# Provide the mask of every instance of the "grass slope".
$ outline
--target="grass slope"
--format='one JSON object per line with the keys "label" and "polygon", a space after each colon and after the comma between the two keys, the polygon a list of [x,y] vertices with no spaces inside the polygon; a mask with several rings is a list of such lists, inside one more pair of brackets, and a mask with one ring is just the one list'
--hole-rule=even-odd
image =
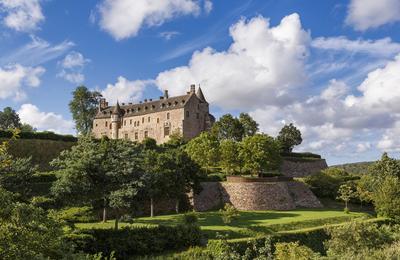
{"label": "grass slope", "polygon": [[[239,238],[245,238],[258,236],[278,232],[294,230],[322,226],[328,224],[336,224],[346,222],[354,218],[371,217],[369,214],[361,212],[354,212],[346,215],[342,210],[330,209],[311,210],[307,209],[300,209],[289,211],[241,211],[240,216],[229,225],[224,224],[218,211],[204,212],[198,213],[200,227],[211,240],[216,237],[218,232],[220,234],[228,235],[230,239]],[[153,218],[145,217],[135,219],[132,224],[126,223],[121,223],[121,226],[127,226],[131,225],[136,226],[156,225],[160,224],[167,225],[175,225],[181,222],[182,214],[172,215],[157,216]],[[109,221],[105,223],[80,223],[76,225],[79,228],[111,228],[115,225],[113,221]]]}

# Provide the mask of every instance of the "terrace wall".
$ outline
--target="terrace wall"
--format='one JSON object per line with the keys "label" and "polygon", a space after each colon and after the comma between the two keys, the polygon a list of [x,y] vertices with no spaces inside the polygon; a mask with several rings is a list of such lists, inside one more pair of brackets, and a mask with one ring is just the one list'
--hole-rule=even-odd
{"label": "terrace wall", "polygon": [[285,176],[292,177],[303,177],[316,173],[320,172],[322,170],[327,168],[328,166],[325,160],[326,159],[315,159],[305,160],[294,158],[296,159],[284,159],[280,169],[281,173]]}

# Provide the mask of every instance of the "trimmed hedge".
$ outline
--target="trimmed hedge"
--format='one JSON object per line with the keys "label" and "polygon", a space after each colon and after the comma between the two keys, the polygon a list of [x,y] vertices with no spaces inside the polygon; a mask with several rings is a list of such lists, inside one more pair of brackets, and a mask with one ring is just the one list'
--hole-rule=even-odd
{"label": "trimmed hedge", "polygon": [[65,236],[66,240],[75,244],[75,250],[92,254],[101,252],[105,255],[110,255],[113,250],[118,259],[126,259],[130,257],[138,255],[155,254],[173,250],[183,249],[199,245],[201,238],[201,233],[200,228],[196,225],[161,226],[137,227],[125,227],[119,230],[107,229],[95,229],[81,230],[76,233],[72,233]]}
{"label": "trimmed hedge", "polygon": [[284,157],[299,158],[310,158],[321,159],[321,155],[316,154],[308,152],[298,153],[294,152],[288,153],[284,153],[284,152],[280,154],[282,155],[280,156]]}
{"label": "trimmed hedge", "polygon": [[[75,142],[79,139],[71,135],[62,135],[54,133],[54,132],[45,131],[43,132],[23,132],[19,133],[19,138],[22,139],[37,139],[50,140],[54,140],[70,142]],[[13,132],[11,131],[0,130],[0,138],[10,138],[13,136]]]}

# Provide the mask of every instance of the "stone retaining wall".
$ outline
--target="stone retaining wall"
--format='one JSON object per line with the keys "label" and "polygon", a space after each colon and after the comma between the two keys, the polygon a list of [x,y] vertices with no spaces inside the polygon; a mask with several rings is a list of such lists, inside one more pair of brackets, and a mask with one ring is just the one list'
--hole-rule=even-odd
{"label": "stone retaining wall", "polygon": [[326,159],[319,159],[307,161],[295,161],[284,159],[280,169],[282,173],[284,176],[293,177],[304,177],[321,171],[322,170],[327,168],[328,166],[325,160]]}
{"label": "stone retaining wall", "polygon": [[205,211],[215,209],[226,203],[230,203],[236,208],[240,210],[291,210],[297,207],[308,208],[323,207],[318,200],[305,184],[293,181],[287,182],[236,182],[207,182],[201,183],[203,190],[198,194],[192,194],[191,203],[195,211]]}

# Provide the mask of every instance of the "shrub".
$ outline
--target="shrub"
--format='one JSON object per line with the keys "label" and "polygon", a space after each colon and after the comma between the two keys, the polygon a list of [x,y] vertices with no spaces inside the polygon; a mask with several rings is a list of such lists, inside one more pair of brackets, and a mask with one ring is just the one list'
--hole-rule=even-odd
{"label": "shrub", "polygon": [[55,214],[59,219],[69,223],[79,223],[77,222],[85,223],[97,221],[97,219],[93,211],[93,208],[88,206],[85,206],[81,207],[72,207],[60,210],[56,212],[55,213]]}
{"label": "shrub", "polygon": [[37,207],[39,207],[45,209],[45,210],[53,208],[56,204],[55,200],[54,199],[43,196],[36,196],[31,199],[31,204]]}
{"label": "shrub", "polygon": [[222,220],[225,224],[229,224],[234,220],[240,215],[238,210],[231,204],[230,203],[226,203],[224,206],[224,208],[220,210]]}
{"label": "shrub", "polygon": [[194,225],[162,226],[140,227],[125,227],[117,230],[111,229],[99,229],[81,230],[66,236],[67,241],[73,242],[77,250],[92,254],[100,252],[108,256],[114,250],[117,259],[126,259],[129,257],[137,255],[154,254],[164,252],[168,250],[174,250],[186,248],[199,245],[201,238],[201,232],[199,227]]}
{"label": "shrub", "polygon": [[197,223],[198,221],[198,217],[196,213],[194,212],[189,212],[191,213],[187,213],[183,215],[183,223],[187,225],[193,225]]}
{"label": "shrub", "polygon": [[[76,142],[77,138],[71,135],[62,135],[54,133],[54,132],[45,131],[43,132],[22,132],[18,135],[20,139],[37,139],[52,140],[56,140],[70,142]],[[7,139],[11,138],[13,134],[12,131],[4,130],[0,130],[0,138],[7,138]]]}
{"label": "shrub", "polygon": [[321,256],[319,255],[321,254],[316,253],[309,248],[305,246],[299,245],[299,243],[297,242],[291,242],[289,243],[277,243],[275,246],[275,250],[274,255],[276,260],[287,260],[308,259],[316,259]]}

